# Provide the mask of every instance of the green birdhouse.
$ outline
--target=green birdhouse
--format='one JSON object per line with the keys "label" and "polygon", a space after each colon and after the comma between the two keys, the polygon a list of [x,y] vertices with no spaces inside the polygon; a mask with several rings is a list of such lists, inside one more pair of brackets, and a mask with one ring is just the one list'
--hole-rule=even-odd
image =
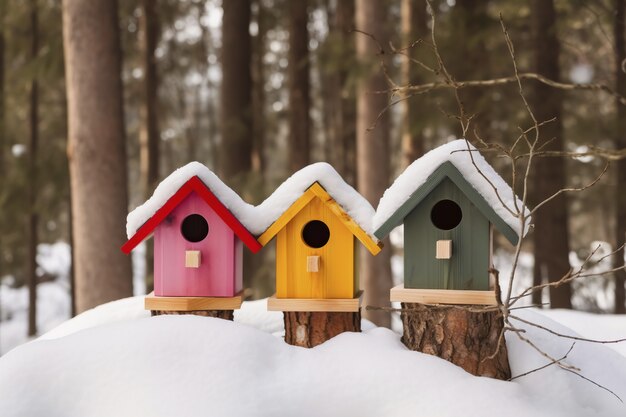
{"label": "green birdhouse", "polygon": [[495,304],[494,280],[490,272],[492,265],[493,231],[500,231],[514,246],[519,240],[519,219],[514,215],[516,208],[523,209],[523,205],[516,198],[513,191],[474,148],[464,140],[457,140],[431,151],[408,167],[385,193],[380,203],[374,220],[375,234],[379,239],[386,237],[398,225],[404,225],[404,285],[392,290],[392,301],[445,303],[460,304]]}

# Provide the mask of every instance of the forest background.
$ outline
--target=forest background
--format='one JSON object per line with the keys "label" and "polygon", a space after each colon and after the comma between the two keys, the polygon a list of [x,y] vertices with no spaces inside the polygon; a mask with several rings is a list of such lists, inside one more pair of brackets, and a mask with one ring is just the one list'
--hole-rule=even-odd
{"label": "forest background", "polygon": [[[522,248],[531,260],[529,275],[535,284],[559,280],[572,267],[592,254],[599,260],[616,250],[609,261],[622,266],[626,218],[626,162],[619,159],[626,144],[626,93],[624,0],[567,1],[453,0],[427,2],[423,0],[131,0],[119,2],[104,0],[0,0],[0,291],[23,288],[28,294],[28,335],[38,334],[37,287],[61,278],[42,265],[42,247],[63,241],[73,256],[67,279],[68,311],[72,315],[105,302],[134,294],[132,261],[118,250],[125,240],[125,214],[149,197],[158,182],[178,167],[195,160],[205,163],[248,202],[258,204],[295,171],[315,161],[327,161],[375,206],[384,191],[407,165],[430,149],[463,135],[463,122],[468,122],[467,139],[487,151],[489,143],[510,147],[530,120],[514,77],[514,62],[521,72],[538,74],[561,85],[522,79],[529,103],[540,124],[541,148],[559,155],[537,159],[530,177],[531,204],[565,188],[585,188],[584,192],[560,194],[534,216],[535,228]],[[625,313],[624,270],[536,291],[531,302],[546,307]],[[387,241],[389,248],[375,258],[361,257],[361,279],[371,306],[386,307],[392,280],[392,258],[403,250]],[[253,299],[266,297],[273,292],[273,252],[246,259],[245,278]],[[455,88],[406,88],[441,81],[439,57],[454,81],[511,79],[507,82]],[[135,259],[135,272],[143,269],[141,291],[151,291],[150,247]],[[364,313],[378,325],[390,326],[389,311],[369,310]],[[500,159],[486,151],[486,156],[508,182],[511,175]],[[15,314],[0,293],[0,321],[10,321]],[[497,240],[498,261],[506,263],[509,246]],[[502,25],[515,45],[515,62],[511,58]]]}

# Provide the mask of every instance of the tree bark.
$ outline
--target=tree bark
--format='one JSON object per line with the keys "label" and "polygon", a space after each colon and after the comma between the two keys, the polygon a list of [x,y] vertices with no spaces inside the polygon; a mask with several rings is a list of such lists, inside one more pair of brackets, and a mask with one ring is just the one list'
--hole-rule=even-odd
{"label": "tree bark", "polygon": [[[556,282],[569,271],[569,239],[567,197],[562,194],[535,213],[533,238],[534,246],[534,285],[539,284],[543,281]],[[533,0],[531,4],[531,16],[535,47],[534,58],[535,72],[553,80],[560,80],[560,68],[559,64],[560,46],[557,36],[556,15],[553,0]],[[542,150],[551,151],[564,151],[564,144],[562,118],[563,92],[557,89],[553,89],[540,83],[534,83],[533,107],[537,121],[542,122],[555,118],[557,120],[540,127],[541,144],[546,144]],[[535,158],[532,181],[534,205],[543,201],[565,186],[565,160],[561,158]],[[571,308],[571,287],[568,283],[550,289],[551,308]],[[534,292],[532,298],[534,304],[541,305],[541,293]]]}
{"label": "tree bark", "polygon": [[251,40],[249,29],[251,14],[251,7],[250,0],[231,0],[223,2],[223,12],[222,71],[223,75],[221,97],[222,112],[221,157],[219,161],[219,168],[224,180],[241,194],[244,194],[244,186],[251,170],[252,162],[251,154],[252,150],[252,110],[251,51]]}
{"label": "tree bark", "polygon": [[[29,305],[28,312],[28,336],[33,336],[37,334],[37,254],[39,218],[37,205],[38,185],[38,162],[39,122],[39,86],[36,73],[31,80],[29,118],[30,131],[29,148],[29,182],[28,199],[29,203],[27,232],[28,240],[28,266],[27,270],[28,278]],[[39,36],[37,4],[35,0],[31,0],[30,5],[31,40],[31,61],[36,61],[39,49]]]}
{"label": "tree bark", "polygon": [[[383,94],[371,94],[371,92],[383,90],[387,88],[384,76],[380,71],[376,47],[368,36],[357,36],[356,48],[358,57],[362,64],[366,66],[366,74],[359,80],[357,98],[357,183],[359,191],[374,207],[389,184],[390,169],[389,152],[389,116],[387,111],[378,119],[380,111],[386,106],[388,98]],[[389,306],[389,291],[392,286],[390,262],[391,250],[384,250],[374,258],[363,246],[360,252],[359,269],[364,291],[364,304],[375,306]],[[381,45],[388,45],[386,28],[387,2],[380,0],[356,0],[356,27],[373,34]],[[391,320],[389,312],[371,310],[364,313],[365,317],[380,326],[390,327]],[[376,122],[376,128],[371,131],[367,130]],[[390,244],[387,238],[386,244]]]}
{"label": "tree bark", "polygon": [[[5,26],[6,4],[4,0],[0,0],[0,205],[4,205],[6,195],[5,180],[6,172],[6,146],[5,113]],[[0,217],[0,276],[5,276],[6,272],[4,269],[4,258],[2,252],[5,229],[5,220]],[[2,303],[0,303],[0,323],[2,320]]]}
{"label": "tree bark", "polygon": [[361,332],[361,317],[360,312],[284,312],[285,342],[291,345],[310,348],[321,344],[339,334],[345,332]]}
{"label": "tree bark", "polygon": [[70,162],[76,268],[77,311],[81,312],[105,302],[132,295],[132,279],[130,258],[122,254],[119,248],[125,241],[125,220],[128,207],[126,158],[121,75],[121,51],[118,29],[117,2],[110,0],[63,0],[63,29],[68,107],[68,128],[69,132],[68,155]]}
{"label": "tree bark", "polygon": [[310,105],[309,66],[309,55],[308,46],[309,38],[307,26],[308,20],[308,0],[303,1],[289,1],[289,41],[288,62],[289,98],[289,119],[290,137],[289,158],[290,170],[294,172],[309,164],[310,158],[310,130],[309,109]]}
{"label": "tree bark", "polygon": [[466,309],[452,306],[430,306],[414,303],[402,303],[403,336],[402,341],[409,349],[437,356],[461,367],[473,375],[490,377],[507,381],[511,376],[506,345],[503,337],[499,346],[500,336],[504,330],[504,323],[500,312],[471,312]]}
{"label": "tree bark", "polygon": [[252,157],[252,169],[260,178],[262,183],[264,183],[266,164],[264,152],[265,150],[265,121],[266,117],[265,110],[266,101],[265,88],[265,73],[264,69],[265,65],[263,60],[266,50],[266,39],[268,27],[268,17],[263,1],[256,0],[256,20],[258,29],[254,41],[252,56],[253,84],[252,98],[253,108],[253,129],[254,133]]}
{"label": "tree bark", "polygon": [[[480,0],[458,0],[452,11],[452,35],[453,47],[457,53],[451,55],[451,66],[457,78],[467,80],[484,78],[490,67],[489,62],[492,56],[487,50],[485,39],[489,36],[488,29],[492,21],[488,12],[488,2]],[[489,100],[484,99],[484,90],[477,88],[473,89],[462,89],[459,94],[466,118],[475,115],[466,134],[466,139],[475,145],[478,145],[479,139],[477,135],[487,138],[486,131],[489,125],[489,120],[481,115],[486,109]]]}
{"label": "tree bark", "polygon": [[[615,255],[613,260],[615,268],[623,267],[624,263],[624,245],[626,241],[626,193],[623,192],[623,188],[626,183],[626,160],[622,159],[616,162],[616,173],[617,177],[615,193],[616,215],[616,231],[615,238],[616,248],[622,247]],[[626,74],[623,66],[626,58],[625,19],[625,12],[626,4],[624,0],[616,0],[614,28],[615,42],[616,90],[619,95],[626,96]],[[615,273],[615,313],[620,314],[626,313],[626,296],[625,291],[626,271],[620,270]],[[616,100],[617,111],[615,149],[626,149],[626,107]]]}
{"label": "tree bark", "polygon": [[152,316],[167,315],[195,315],[199,316],[219,318],[227,320],[233,321],[234,317],[234,310],[203,310],[181,311],[168,311],[152,310],[151,313]]}
{"label": "tree bark", "polygon": [[[159,30],[158,14],[156,8],[158,0],[142,0],[140,5],[142,12],[139,22],[140,30],[140,47],[143,71],[144,76],[142,85],[143,89],[143,95],[140,108],[140,129],[139,133],[140,151],[140,172],[143,195],[145,199],[149,198],[156,187],[159,179],[160,138],[158,123],[158,83],[157,66],[155,53],[158,41]],[[154,263],[153,242],[150,238],[147,242],[146,255],[146,292],[150,293],[153,289],[154,281]]]}
{"label": "tree bark", "polygon": [[[402,102],[403,106],[402,151],[402,164],[405,168],[424,153],[423,136],[421,130],[420,122],[423,111],[418,104],[419,97],[412,97]],[[404,46],[408,46],[420,39],[426,40],[428,34],[426,0],[402,0],[401,6],[402,30],[404,41]],[[419,67],[408,59],[403,59],[401,70],[404,85],[415,85],[420,84]],[[406,51],[411,58],[418,58],[419,47],[414,47]]]}
{"label": "tree bark", "polygon": [[330,19],[328,42],[334,43],[329,47],[331,52],[325,71],[329,73],[325,78],[329,84],[327,88],[329,99],[323,104],[329,107],[327,116],[330,120],[329,139],[327,158],[345,181],[351,184],[356,184],[356,131],[355,127],[356,101],[354,87],[349,83],[350,73],[353,69],[355,47],[354,34],[349,32],[354,28],[355,9],[354,0],[344,0],[336,3],[336,9]]}

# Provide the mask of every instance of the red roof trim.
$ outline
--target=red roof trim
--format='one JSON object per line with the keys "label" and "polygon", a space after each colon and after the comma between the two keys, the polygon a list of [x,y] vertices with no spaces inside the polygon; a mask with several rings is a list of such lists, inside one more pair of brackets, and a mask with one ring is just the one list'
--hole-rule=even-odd
{"label": "red roof trim", "polygon": [[174,209],[193,191],[197,193],[218,215],[253,253],[257,253],[262,247],[258,241],[206,186],[199,177],[195,176],[190,179],[171,197],[167,201],[149,220],[145,222],[125,244],[120,248],[124,253],[128,254],[152,232],[167,216]]}

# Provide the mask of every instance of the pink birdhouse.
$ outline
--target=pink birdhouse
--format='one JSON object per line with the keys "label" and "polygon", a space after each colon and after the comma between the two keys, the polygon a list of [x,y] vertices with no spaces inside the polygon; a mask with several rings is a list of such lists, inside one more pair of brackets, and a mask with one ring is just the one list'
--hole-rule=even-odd
{"label": "pink birdhouse", "polygon": [[[138,209],[136,215],[129,215],[129,225],[133,221],[142,225],[133,232],[133,225],[129,226],[129,239],[122,247],[122,251],[128,253],[152,233],[154,237],[154,295],[158,297],[233,297],[243,289],[242,272],[243,244],[255,254],[262,246],[224,204],[199,177],[194,175],[183,183],[170,197],[165,200],[157,187],[154,196]],[[227,196],[232,200],[234,193],[223,184],[207,168],[202,167],[212,175],[210,179],[219,181],[218,191],[228,190]],[[147,218],[146,213],[155,213]],[[180,184],[181,179],[179,174],[177,179]]]}

